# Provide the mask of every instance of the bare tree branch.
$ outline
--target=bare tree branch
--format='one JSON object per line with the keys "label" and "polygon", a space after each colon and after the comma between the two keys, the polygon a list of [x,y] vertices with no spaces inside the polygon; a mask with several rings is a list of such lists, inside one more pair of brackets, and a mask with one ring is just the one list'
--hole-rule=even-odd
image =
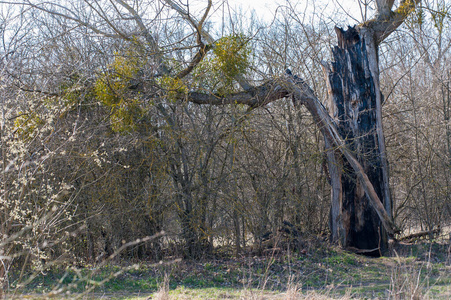
{"label": "bare tree branch", "polygon": [[[196,30],[200,30],[202,36],[207,42],[207,43],[212,45],[216,42],[211,35],[203,28],[199,22],[184,9],[172,0],[164,0],[171,8],[175,10],[181,15],[183,19],[187,20]],[[239,74],[234,77],[234,78],[240,85],[245,91],[252,91],[253,87],[244,77]],[[206,17],[204,14],[202,23]]]}
{"label": "bare tree branch", "polygon": [[175,77],[179,79],[183,78],[184,77],[190,73],[202,60],[205,56],[207,52],[211,49],[211,45],[205,45],[201,42],[199,45],[199,50],[196,54],[192,59],[187,68],[179,72]]}
{"label": "bare tree branch", "polygon": [[202,40],[202,32],[203,24],[205,21],[207,17],[212,5],[212,0],[208,0],[208,5],[201,20],[196,28],[197,34],[198,34],[197,39],[197,41],[199,45],[199,50],[198,52],[193,58],[186,69],[183,70],[176,75],[177,76],[175,77],[180,79],[184,77],[190,73],[202,60],[206,54],[212,47],[211,45],[205,45]]}
{"label": "bare tree branch", "polygon": [[[198,29],[200,23],[183,8],[173,1],[171,0],[164,0],[169,6],[170,7],[179,13],[182,17],[184,19],[190,23],[194,29]],[[209,33],[202,28],[201,33],[203,38],[210,44],[214,44],[215,40]]]}
{"label": "bare tree branch", "polygon": [[91,24],[87,22],[82,20],[77,14],[66,7],[64,7],[53,2],[52,5],[63,9],[70,13],[72,15],[62,13],[33,3],[30,0],[25,2],[18,3],[0,2],[3,3],[8,4],[25,5],[37,9],[46,13],[64,18],[75,22],[82,26],[83,26],[91,30],[95,33],[101,35],[105,37],[113,38],[128,39],[131,37],[121,33],[120,34],[116,32],[116,34],[109,33],[99,29]]}
{"label": "bare tree branch", "polygon": [[142,34],[145,38],[152,51],[156,58],[159,67],[159,71],[164,74],[169,74],[169,68],[165,65],[163,61],[163,57],[159,48],[158,44],[145,25],[142,19],[136,11],[135,9],[134,9],[123,0],[114,0],[122,6],[131,14]]}

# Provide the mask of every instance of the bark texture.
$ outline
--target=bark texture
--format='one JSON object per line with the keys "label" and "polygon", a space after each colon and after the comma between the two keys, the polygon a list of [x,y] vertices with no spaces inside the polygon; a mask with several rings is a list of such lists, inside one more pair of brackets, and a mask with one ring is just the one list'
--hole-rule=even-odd
{"label": "bark texture", "polygon": [[[391,209],[390,194],[388,188],[388,175],[384,140],[381,121],[381,93],[379,87],[377,64],[376,42],[368,31],[352,27],[345,31],[337,28],[338,44],[332,51],[334,60],[326,70],[329,87],[329,111],[337,126],[338,131],[350,151],[354,154],[371,183],[379,199],[383,202],[386,212],[390,215]],[[359,175],[351,165],[349,159],[342,159],[341,154],[329,147],[329,168],[335,171],[331,172],[332,198],[331,220],[332,238],[335,242],[339,242],[342,246],[368,250],[374,250],[374,255],[378,255],[388,247],[388,235],[366,195],[364,187],[358,179]]]}

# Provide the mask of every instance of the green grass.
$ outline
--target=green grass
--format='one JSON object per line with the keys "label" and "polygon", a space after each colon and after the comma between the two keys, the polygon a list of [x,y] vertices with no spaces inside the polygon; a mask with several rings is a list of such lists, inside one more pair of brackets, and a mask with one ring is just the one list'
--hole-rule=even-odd
{"label": "green grass", "polygon": [[379,298],[387,299],[390,291],[396,291],[407,297],[409,293],[417,292],[432,299],[451,299],[451,268],[449,258],[441,252],[442,248],[434,245],[414,245],[410,251],[405,250],[405,256],[372,258],[357,255],[339,249],[323,246],[310,251],[306,254],[280,255],[272,257],[249,257],[202,261],[180,261],[164,264],[156,264],[144,263],[136,265],[121,264],[105,266],[99,269],[91,268],[74,268],[60,269],[54,268],[44,273],[35,273],[36,277],[24,287],[20,287],[17,281],[11,280],[10,289],[22,298],[41,299],[53,292],[58,294],[54,299],[71,299],[75,296],[86,296],[85,299],[95,299],[101,297],[105,299],[144,299],[150,295],[155,294],[163,284],[166,274],[170,299],[245,299],[249,298],[282,299],[287,297],[286,293],[295,287],[298,294],[310,297],[313,292],[321,296],[370,299]]}

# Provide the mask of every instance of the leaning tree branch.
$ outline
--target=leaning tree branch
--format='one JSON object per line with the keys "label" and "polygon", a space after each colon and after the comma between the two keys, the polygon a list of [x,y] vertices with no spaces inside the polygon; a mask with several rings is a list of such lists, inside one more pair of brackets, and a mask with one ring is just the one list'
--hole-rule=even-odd
{"label": "leaning tree branch", "polygon": [[282,98],[292,95],[294,100],[295,105],[304,105],[312,115],[316,123],[328,141],[333,145],[342,153],[356,173],[373,208],[377,214],[387,232],[391,237],[400,232],[385,209],[364,169],[350,149],[349,149],[339,133],[334,122],[331,118],[322,104],[316,96],[311,88],[302,80],[294,76],[289,72],[288,76],[279,78],[254,88],[252,91],[244,91],[224,96],[192,92],[185,95],[180,94],[179,96],[184,99],[197,104],[223,105],[232,104],[243,104],[252,107],[259,107]]}
{"label": "leaning tree branch", "polygon": [[364,169],[342,138],[338,131],[334,122],[331,118],[322,104],[315,95],[312,89],[303,81],[291,76],[284,83],[287,89],[293,92],[294,101],[302,104],[309,110],[318,126],[321,130],[326,139],[342,153],[356,173],[362,185],[371,205],[375,210],[388,234],[393,237],[395,233],[399,233],[400,231],[396,226],[390,216],[385,209]]}
{"label": "leaning tree branch", "polygon": [[440,234],[441,230],[440,228],[434,228],[436,229],[425,231],[423,231],[415,233],[399,238],[399,241],[413,240],[414,239],[421,238],[427,236],[436,235]]}
{"label": "leaning tree branch", "polygon": [[252,88],[252,90],[245,91],[224,95],[202,93],[200,92],[191,92],[187,94],[179,94],[179,98],[194,103],[202,105],[208,104],[211,105],[220,105],[239,104],[246,105],[252,108],[261,107],[269,103],[285,97],[289,96],[291,92],[285,89],[280,85],[279,80],[271,80],[259,86]]}

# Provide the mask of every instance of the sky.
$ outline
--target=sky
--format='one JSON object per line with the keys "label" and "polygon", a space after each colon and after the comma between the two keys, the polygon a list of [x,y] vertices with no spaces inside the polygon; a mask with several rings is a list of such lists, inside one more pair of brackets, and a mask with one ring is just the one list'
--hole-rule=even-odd
{"label": "sky", "polygon": [[233,6],[232,7],[236,6],[236,8],[240,7],[240,6],[244,8],[245,10],[249,10],[254,9],[259,16],[266,18],[272,18],[278,6],[277,1],[273,0],[229,0],[229,5]]}
{"label": "sky", "polygon": [[[358,0],[348,0],[344,1],[334,0],[290,0],[291,5],[298,11],[312,14],[323,15],[323,17],[333,17],[338,13],[344,16],[349,15],[348,20],[358,22],[362,21],[362,14],[359,8]],[[266,19],[271,19],[276,11],[277,7],[281,5],[286,5],[286,0],[228,0],[230,6],[236,8],[243,7],[244,10],[248,10],[250,12],[253,8],[259,17]],[[371,15],[367,16],[371,18]]]}

